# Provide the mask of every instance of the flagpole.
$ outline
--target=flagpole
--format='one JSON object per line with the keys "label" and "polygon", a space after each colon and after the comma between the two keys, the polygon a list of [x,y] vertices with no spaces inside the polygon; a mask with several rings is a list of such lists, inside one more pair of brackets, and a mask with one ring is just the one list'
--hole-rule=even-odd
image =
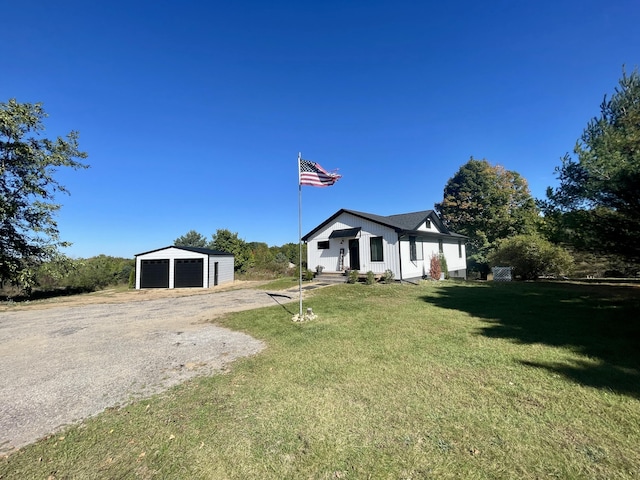
{"label": "flagpole", "polygon": [[302,226],[301,228],[302,216],[301,186],[300,172],[301,156],[301,152],[299,152],[298,156],[299,194],[299,227],[298,231],[299,235],[299,320],[302,321]]}

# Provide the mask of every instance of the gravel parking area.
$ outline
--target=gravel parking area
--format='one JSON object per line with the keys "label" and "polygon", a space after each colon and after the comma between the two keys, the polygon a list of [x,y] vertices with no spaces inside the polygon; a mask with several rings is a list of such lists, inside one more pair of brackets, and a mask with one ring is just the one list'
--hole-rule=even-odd
{"label": "gravel parking area", "polygon": [[[87,302],[34,305],[28,308],[21,305],[0,310],[0,360],[3,372],[0,387],[0,454],[6,454],[68,425],[98,413],[109,407],[125,404],[135,399],[160,392],[191,377],[224,370],[226,364],[236,358],[255,354],[265,347],[263,343],[247,335],[218,327],[205,321],[228,312],[275,305],[274,299],[264,291],[248,289],[226,291],[171,292],[170,296],[163,297],[134,292],[108,300],[98,298],[98,303]],[[296,293],[287,293],[291,298],[277,297],[279,303],[297,300]]]}

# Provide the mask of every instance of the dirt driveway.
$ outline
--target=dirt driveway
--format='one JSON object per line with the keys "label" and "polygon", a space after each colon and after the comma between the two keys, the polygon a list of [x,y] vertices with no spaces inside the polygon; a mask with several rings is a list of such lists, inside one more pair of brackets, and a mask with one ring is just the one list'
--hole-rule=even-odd
{"label": "dirt driveway", "polygon": [[[218,327],[206,321],[229,312],[275,305],[274,299],[263,290],[239,288],[237,283],[230,289],[195,290],[191,289],[100,293],[25,305],[0,305],[0,363],[3,372],[0,387],[0,454],[6,454],[51,433],[64,426],[96,414],[108,407],[126,403],[136,398],[152,395],[193,376],[224,370],[226,364],[238,357],[252,355],[264,348],[263,343],[247,335]],[[291,297],[274,297],[281,304],[297,300],[297,292],[277,292]]]}

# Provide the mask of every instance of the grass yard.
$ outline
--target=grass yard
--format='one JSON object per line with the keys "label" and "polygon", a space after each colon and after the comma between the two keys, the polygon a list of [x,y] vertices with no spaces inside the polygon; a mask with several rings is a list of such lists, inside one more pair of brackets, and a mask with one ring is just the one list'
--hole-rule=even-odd
{"label": "grass yard", "polygon": [[264,340],[269,347],[257,356],[235,362],[226,374],[194,380],[147,400],[111,410],[66,431],[21,450],[0,462],[0,479],[132,478],[219,479],[408,479],[437,478],[492,479],[498,478],[629,479],[640,477],[640,287],[538,283],[493,284],[444,282],[419,285],[341,285],[314,290],[305,302],[320,318],[304,324],[291,323],[297,303],[234,314],[220,323]]}

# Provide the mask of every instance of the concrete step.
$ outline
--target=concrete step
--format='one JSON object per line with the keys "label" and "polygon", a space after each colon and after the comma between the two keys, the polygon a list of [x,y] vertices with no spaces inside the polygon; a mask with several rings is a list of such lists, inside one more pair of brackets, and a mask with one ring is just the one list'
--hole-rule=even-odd
{"label": "concrete step", "polygon": [[341,283],[346,283],[347,277],[339,272],[323,272],[318,274],[314,277],[314,281],[322,283],[330,283],[334,284]]}

